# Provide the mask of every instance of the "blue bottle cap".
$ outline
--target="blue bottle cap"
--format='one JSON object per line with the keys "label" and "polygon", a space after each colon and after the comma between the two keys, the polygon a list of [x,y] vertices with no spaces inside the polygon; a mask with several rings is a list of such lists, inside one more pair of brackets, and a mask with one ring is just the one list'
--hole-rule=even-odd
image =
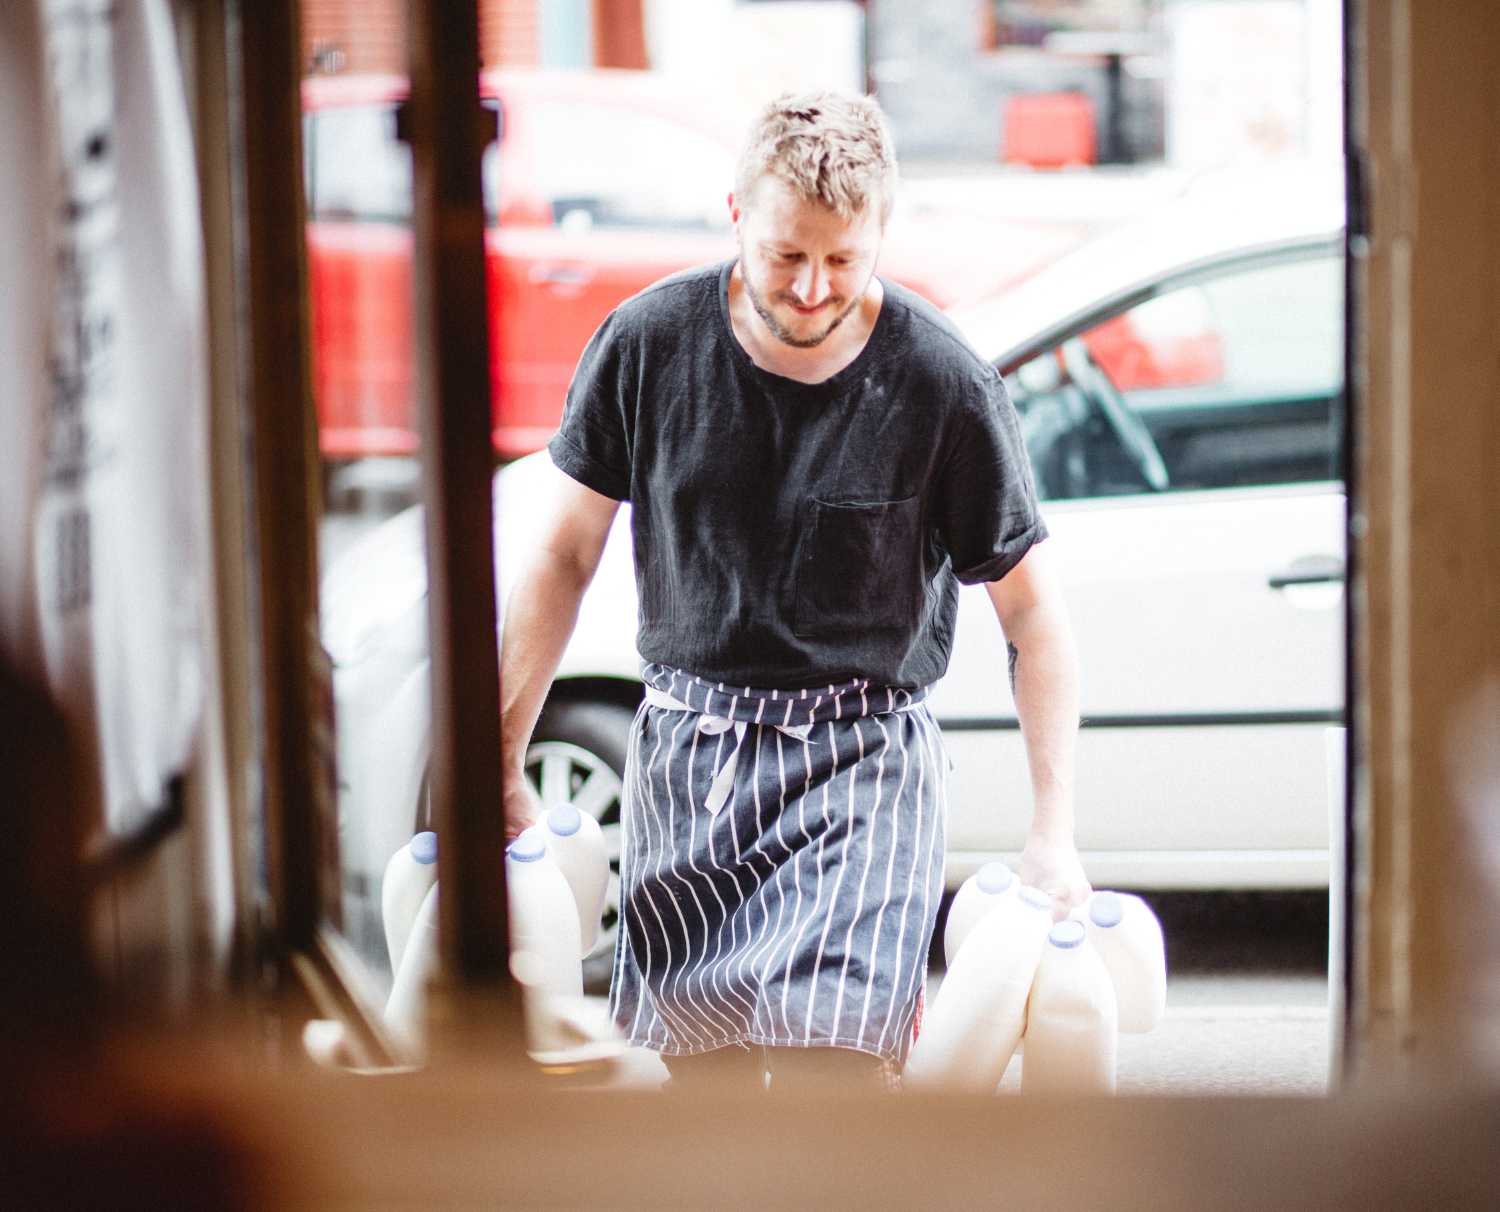
{"label": "blue bottle cap", "polygon": [[1094,894],[1089,901],[1088,912],[1090,920],[1097,926],[1103,928],[1112,928],[1118,926],[1123,919],[1123,903],[1118,894],[1110,891],[1102,891]]}
{"label": "blue bottle cap", "polygon": [[414,861],[422,865],[430,865],[437,861],[437,834],[429,830],[415,834],[409,845],[409,852]]}
{"label": "blue bottle cap", "polygon": [[986,864],[980,869],[976,881],[980,890],[987,894],[995,895],[1005,892],[1015,880],[1014,874],[1005,863],[996,861]]}
{"label": "blue bottle cap", "polygon": [[1052,898],[1046,893],[1033,887],[1023,886],[1019,893],[1019,898],[1023,904],[1035,909],[1045,909],[1050,912],[1052,908]]}
{"label": "blue bottle cap", "polygon": [[533,862],[542,858],[546,852],[545,837],[539,828],[532,826],[522,832],[507,849],[508,858],[518,862]]}
{"label": "blue bottle cap", "polygon": [[570,804],[564,804],[551,808],[546,815],[546,823],[551,832],[559,836],[570,836],[578,832],[581,826],[581,815],[576,807]]}
{"label": "blue bottle cap", "polygon": [[1064,949],[1071,949],[1080,945],[1085,937],[1085,928],[1082,923],[1074,919],[1066,919],[1054,925],[1049,934],[1049,942],[1054,946]]}

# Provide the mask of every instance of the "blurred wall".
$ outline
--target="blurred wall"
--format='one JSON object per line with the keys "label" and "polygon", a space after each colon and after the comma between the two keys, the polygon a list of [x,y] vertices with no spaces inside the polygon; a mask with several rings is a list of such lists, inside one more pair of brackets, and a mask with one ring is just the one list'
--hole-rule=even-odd
{"label": "blurred wall", "polygon": [[[598,66],[637,68],[646,67],[643,0],[479,0],[481,62],[485,67]],[[405,27],[406,0],[302,0],[302,47],[305,70],[331,73],[406,72]]]}
{"label": "blurred wall", "polygon": [[[1122,135],[1131,161],[1197,168],[1244,160],[1339,153],[1341,143],[1340,0],[1162,0],[1150,30],[1161,38],[1157,50],[1126,56],[1122,66]],[[1029,48],[991,49],[994,32],[987,0],[931,0],[919,6],[894,0],[869,0],[869,72],[892,122],[904,160],[993,163],[1005,157],[1004,106],[1011,94],[1077,92],[1091,100],[1101,133],[1108,119],[1108,93],[1102,59]]]}
{"label": "blurred wall", "polygon": [[1165,156],[1174,166],[1197,167],[1292,156],[1339,154],[1342,148],[1340,0],[1235,0],[1231,3],[1196,0],[1175,0],[1166,10],[1169,50]]}
{"label": "blurred wall", "polygon": [[746,122],[770,99],[781,93],[829,89],[860,93],[866,91],[865,6],[857,0],[778,0],[767,4],[740,0],[644,0],[645,47],[651,67],[689,89],[698,89],[715,110]]}
{"label": "blurred wall", "polygon": [[904,165],[921,159],[997,163],[1003,154],[1002,128],[1004,99],[1012,92],[1079,91],[1090,97],[1099,113],[1103,104],[1102,76],[1087,64],[1058,61],[1032,52],[1000,56],[981,49],[986,26],[977,0],[932,0],[917,6],[894,0],[870,0],[869,69],[874,87],[889,117]]}

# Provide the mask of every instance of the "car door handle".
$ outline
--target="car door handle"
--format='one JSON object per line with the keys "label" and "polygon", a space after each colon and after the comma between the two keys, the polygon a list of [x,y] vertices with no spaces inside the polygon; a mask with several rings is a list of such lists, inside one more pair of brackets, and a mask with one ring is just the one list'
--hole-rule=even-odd
{"label": "car door handle", "polygon": [[1267,584],[1273,590],[1282,590],[1292,586],[1337,583],[1342,584],[1345,579],[1345,565],[1340,558],[1329,556],[1310,556],[1297,559],[1288,567],[1267,577]]}
{"label": "car door handle", "polygon": [[575,266],[552,264],[537,264],[530,269],[528,276],[532,284],[545,287],[571,289],[575,290],[587,285],[593,278],[594,274],[589,270]]}

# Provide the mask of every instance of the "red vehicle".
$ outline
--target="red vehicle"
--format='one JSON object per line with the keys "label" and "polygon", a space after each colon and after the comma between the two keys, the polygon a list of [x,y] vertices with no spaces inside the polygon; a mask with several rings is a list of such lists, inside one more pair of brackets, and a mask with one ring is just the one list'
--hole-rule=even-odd
{"label": "red vehicle", "polygon": [[[739,131],[703,100],[650,73],[604,70],[572,72],[496,71],[481,75],[481,95],[499,111],[500,139],[485,155],[483,175],[491,223],[485,238],[490,278],[493,442],[502,459],[542,447],[558,423],[567,384],[583,345],[616,304],[672,271],[734,254],[727,205]],[[323,454],[332,459],[411,453],[417,444],[412,388],[410,155],[395,136],[394,110],[406,88],[401,77],[318,77],[303,84],[315,390]],[[942,306],[994,292],[1027,275],[1082,238],[1079,228],[984,224],[968,219],[905,216],[898,207],[882,256],[881,270]]]}

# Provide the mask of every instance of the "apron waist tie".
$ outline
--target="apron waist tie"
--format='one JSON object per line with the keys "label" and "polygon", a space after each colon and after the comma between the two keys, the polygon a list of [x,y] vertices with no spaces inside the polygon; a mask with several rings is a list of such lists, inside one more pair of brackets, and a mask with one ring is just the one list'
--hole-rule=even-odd
{"label": "apron waist tie", "polygon": [[[648,705],[668,710],[691,712],[699,716],[697,727],[702,735],[717,736],[732,729],[736,739],[729,753],[716,773],[705,801],[705,807],[711,815],[716,814],[727,802],[732,785],[739,752],[750,723],[701,712],[668,693],[648,684],[645,688],[645,697]],[[795,725],[771,725],[783,734],[804,744],[811,743],[812,724]]]}
{"label": "apron waist tie", "polygon": [[[713,778],[704,806],[711,815],[717,814],[727,802],[731,790],[739,752],[750,723],[743,720],[735,720],[701,711],[649,683],[645,687],[645,701],[650,706],[668,710],[689,712],[698,715],[697,730],[705,736],[717,736],[732,729],[735,734],[734,744]],[[810,735],[815,725],[810,723],[794,725],[771,723],[771,727],[785,735],[804,744],[815,744]],[[909,701],[894,710],[904,711],[916,706],[917,702]]]}

